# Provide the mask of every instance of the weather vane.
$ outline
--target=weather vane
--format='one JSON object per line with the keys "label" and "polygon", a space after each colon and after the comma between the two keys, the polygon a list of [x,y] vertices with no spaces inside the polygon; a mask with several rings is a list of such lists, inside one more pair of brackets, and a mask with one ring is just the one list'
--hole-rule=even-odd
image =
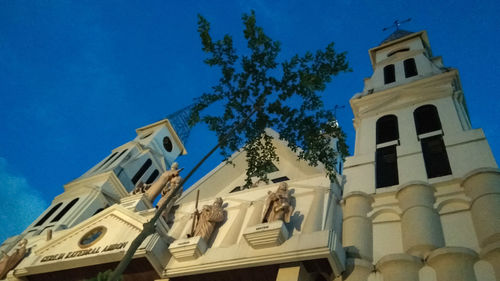
{"label": "weather vane", "polygon": [[387,30],[395,27],[396,31],[399,30],[399,26],[404,23],[406,23],[412,20],[410,19],[412,18],[408,18],[408,19],[401,21],[398,20],[398,19],[394,21],[394,22],[391,26],[383,28],[383,31],[386,31]]}
{"label": "weather vane", "polygon": [[336,120],[337,116],[336,118],[337,113],[337,109],[342,109],[346,107],[344,105],[340,105],[342,106],[336,104],[333,109],[333,113]]}

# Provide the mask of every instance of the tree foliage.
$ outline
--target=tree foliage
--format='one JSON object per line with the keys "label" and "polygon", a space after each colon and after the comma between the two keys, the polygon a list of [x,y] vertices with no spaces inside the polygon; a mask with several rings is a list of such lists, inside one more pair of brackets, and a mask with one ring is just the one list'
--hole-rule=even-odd
{"label": "tree foliage", "polygon": [[[266,172],[270,163],[279,160],[269,135],[264,131],[267,127],[277,131],[281,139],[287,141],[288,145],[300,158],[315,166],[320,162],[324,165],[331,179],[335,174],[336,151],[330,145],[330,136],[338,137],[341,156],[347,155],[347,147],[345,143],[345,135],[337,123],[332,110],[325,109],[319,93],[325,90],[327,83],[331,82],[332,77],[342,72],[350,71],[345,52],[337,53],[332,42],[324,48],[313,53],[309,52],[278,62],[278,56],[280,52],[280,43],[269,38],[261,27],[257,26],[255,14],[252,10],[251,14],[244,14],[242,18],[244,26],[243,35],[247,42],[247,52],[240,55],[234,47],[232,36],[226,35],[217,41],[210,36],[210,23],[199,14],[198,29],[202,44],[202,50],[208,55],[204,62],[210,66],[220,68],[221,76],[218,82],[209,93],[205,93],[197,99],[190,120],[191,125],[201,122],[206,123],[210,129],[216,133],[221,143],[221,153],[227,159],[231,153],[242,147],[246,152],[248,164],[246,186],[251,185],[251,177],[258,177],[267,181]],[[244,126],[238,126],[235,132],[223,140],[227,132],[241,120],[249,117],[250,113],[255,113]],[[209,107],[220,109],[214,114],[210,113]]]}

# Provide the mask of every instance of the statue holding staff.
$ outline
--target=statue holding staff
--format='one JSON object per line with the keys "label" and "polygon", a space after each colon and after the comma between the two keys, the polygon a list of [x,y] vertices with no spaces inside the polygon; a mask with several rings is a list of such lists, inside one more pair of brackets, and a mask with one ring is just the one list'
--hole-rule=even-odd
{"label": "statue holding staff", "polygon": [[195,228],[194,227],[194,232],[192,236],[200,236],[208,243],[211,235],[214,230],[217,223],[222,222],[225,218],[224,210],[222,206],[223,202],[222,198],[218,197],[212,205],[205,205],[202,209],[198,214],[195,211],[194,220],[198,216]]}

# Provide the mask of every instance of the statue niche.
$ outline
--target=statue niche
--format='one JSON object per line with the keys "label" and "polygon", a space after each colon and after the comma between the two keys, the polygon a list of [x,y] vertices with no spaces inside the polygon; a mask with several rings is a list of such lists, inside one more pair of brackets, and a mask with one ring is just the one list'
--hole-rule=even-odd
{"label": "statue niche", "polygon": [[269,191],[268,196],[265,203],[264,208],[262,219],[262,223],[267,223],[279,220],[289,223],[291,215],[293,212],[293,206],[289,203],[291,203],[287,183],[281,182],[278,187],[278,189],[274,192]]}
{"label": "statue niche", "polygon": [[19,243],[17,248],[14,253],[9,256],[4,252],[2,250],[2,257],[0,260],[0,279],[4,279],[7,273],[18,265],[25,256],[27,251],[26,249],[27,241],[26,239],[22,239]]}
{"label": "statue niche", "polygon": [[223,207],[223,200],[219,196],[214,202],[211,206],[207,205],[203,206],[201,212],[195,211],[193,220],[197,220],[195,226],[191,235],[188,235],[188,237],[192,237],[199,236],[205,240],[208,243],[211,235],[214,230],[217,223],[222,222],[225,218]]}

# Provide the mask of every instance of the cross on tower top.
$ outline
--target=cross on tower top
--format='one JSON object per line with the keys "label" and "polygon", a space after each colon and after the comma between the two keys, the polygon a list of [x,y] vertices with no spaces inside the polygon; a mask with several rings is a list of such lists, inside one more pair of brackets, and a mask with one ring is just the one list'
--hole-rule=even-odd
{"label": "cross on tower top", "polygon": [[399,21],[397,18],[392,25],[387,27],[383,28],[383,31],[385,31],[389,29],[394,28],[397,30],[395,31],[399,30],[399,26],[404,23],[406,23],[412,20],[410,19],[412,18],[409,18],[402,21]]}

